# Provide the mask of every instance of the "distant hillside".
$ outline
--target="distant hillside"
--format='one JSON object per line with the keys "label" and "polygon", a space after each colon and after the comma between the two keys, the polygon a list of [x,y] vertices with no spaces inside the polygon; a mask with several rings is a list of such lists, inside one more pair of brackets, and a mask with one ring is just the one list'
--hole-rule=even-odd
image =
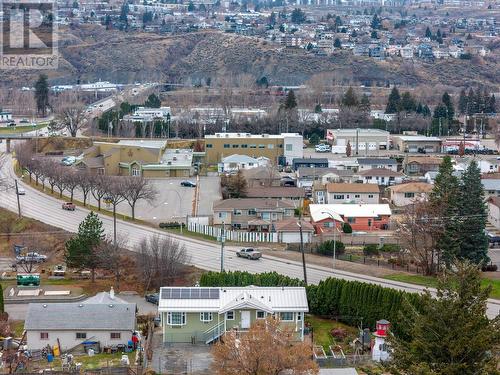
{"label": "distant hillside", "polygon": [[[266,76],[272,84],[301,85],[314,74],[322,72],[332,72],[339,80],[378,83],[382,84],[386,82],[415,85],[420,83],[462,86],[482,84],[490,86],[498,85],[500,74],[497,55],[473,61],[449,59],[428,64],[418,61],[404,63],[400,60],[379,62],[369,58],[355,57],[347,50],[328,57],[315,56],[304,51],[280,49],[276,45],[254,38],[216,32],[203,32],[169,36],[141,33],[124,33],[116,31],[106,31],[103,27],[95,25],[84,25],[79,27],[60,30],[59,43],[62,59],[58,70],[46,72],[54,83],[74,83],[79,78],[82,82],[100,79],[124,83],[139,81],[166,81],[183,82],[209,78],[214,79],[220,74],[237,76],[242,73],[248,73],[256,77]],[[0,84],[14,80],[20,85],[30,84],[40,72],[0,71]]]}

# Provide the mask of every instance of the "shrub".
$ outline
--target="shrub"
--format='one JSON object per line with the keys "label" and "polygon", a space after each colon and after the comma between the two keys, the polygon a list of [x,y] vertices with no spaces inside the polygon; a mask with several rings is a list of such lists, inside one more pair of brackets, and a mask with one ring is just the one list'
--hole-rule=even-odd
{"label": "shrub", "polygon": [[347,336],[347,330],[343,328],[339,327],[331,330],[330,333],[334,339],[335,338],[338,341],[343,341]]}
{"label": "shrub", "polygon": [[366,256],[379,255],[379,249],[377,244],[368,244],[363,247],[363,254]]}
{"label": "shrub", "polygon": [[[328,240],[321,243],[317,246],[316,251],[317,253],[322,255],[333,256],[333,252],[334,242],[333,240]],[[344,254],[345,250],[345,246],[342,242],[338,241],[334,241],[336,242],[336,256],[338,256]]]}
{"label": "shrub", "polygon": [[395,253],[399,253],[399,252],[401,248],[399,245],[395,244],[384,244],[379,250],[382,252],[388,252]]}
{"label": "shrub", "polygon": [[177,229],[181,227],[181,223],[184,229],[186,227],[185,223],[173,222],[161,222],[160,224],[159,222],[159,227],[163,229]]}
{"label": "shrub", "polygon": [[342,231],[347,234],[348,234],[352,233],[352,228],[350,224],[346,222],[344,223],[343,223],[342,227]]}
{"label": "shrub", "polygon": [[495,264],[490,264],[482,266],[482,272],[496,272],[498,270],[498,266]]}

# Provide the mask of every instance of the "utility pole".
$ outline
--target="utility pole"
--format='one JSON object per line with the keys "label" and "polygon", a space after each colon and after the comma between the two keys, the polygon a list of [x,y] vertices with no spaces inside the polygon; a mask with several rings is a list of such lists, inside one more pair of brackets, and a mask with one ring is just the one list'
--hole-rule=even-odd
{"label": "utility pole", "polygon": [[225,224],[223,220],[222,224],[221,241],[221,272],[224,272],[224,251],[225,233]]}
{"label": "utility pole", "polygon": [[300,250],[302,255],[303,275],[305,285],[307,286],[307,280],[306,265],[303,240],[302,220],[302,215],[300,215],[298,224],[299,228],[300,238]]}
{"label": "utility pole", "polygon": [[21,218],[21,210],[19,194],[18,187],[18,182],[16,178],[15,183],[16,195],[17,199],[18,213],[19,218]]}

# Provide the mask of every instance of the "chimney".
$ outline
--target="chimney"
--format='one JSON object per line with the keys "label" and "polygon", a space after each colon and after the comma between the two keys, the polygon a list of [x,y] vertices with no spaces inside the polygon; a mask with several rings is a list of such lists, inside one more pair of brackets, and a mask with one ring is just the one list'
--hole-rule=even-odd
{"label": "chimney", "polygon": [[109,293],[111,299],[114,299],[115,296],[114,289],[112,286]]}

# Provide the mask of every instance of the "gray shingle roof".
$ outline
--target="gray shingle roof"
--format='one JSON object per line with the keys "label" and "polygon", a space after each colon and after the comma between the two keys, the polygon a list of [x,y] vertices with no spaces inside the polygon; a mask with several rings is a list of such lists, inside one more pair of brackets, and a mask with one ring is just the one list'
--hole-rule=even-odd
{"label": "gray shingle roof", "polygon": [[398,162],[394,159],[386,158],[357,158],[358,164],[365,164],[372,165],[376,164],[383,165],[396,165],[397,163]]}
{"label": "gray shingle roof", "polygon": [[30,302],[25,322],[25,330],[74,330],[78,329],[85,330],[135,330],[135,314],[136,308],[135,304],[116,304],[112,305],[104,304],[57,303],[39,304]]}

